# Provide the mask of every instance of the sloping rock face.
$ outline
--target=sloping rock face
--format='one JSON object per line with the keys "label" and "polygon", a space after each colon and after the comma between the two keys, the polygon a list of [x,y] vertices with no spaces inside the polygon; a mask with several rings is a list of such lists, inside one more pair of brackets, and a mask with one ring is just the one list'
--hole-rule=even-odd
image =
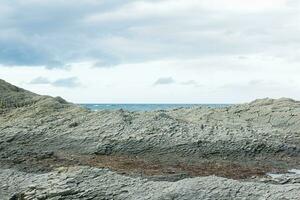
{"label": "sloping rock face", "polygon": [[253,200],[262,199],[293,199],[298,200],[300,195],[300,184],[280,185],[274,185],[250,182],[241,182],[213,176],[193,178],[189,178],[175,182],[167,182],[163,181],[159,182],[148,181],[144,179],[127,177],[109,171],[104,169],[98,169],[86,167],[72,167],[70,168],[60,168],[50,173],[40,174],[27,174],[10,170],[4,170],[0,172],[0,182],[6,182],[6,186],[1,186],[9,188],[5,193],[0,193],[8,196],[12,195],[11,199],[50,199],[54,200],[61,199],[66,199],[70,200],[77,199],[121,199],[139,199],[143,200],[150,199],[159,199],[163,200],[180,199],[192,200],[205,199],[249,199]]}
{"label": "sloping rock face", "polygon": [[0,109],[15,107],[20,107],[31,103],[31,102],[36,95],[30,92],[17,87],[10,84],[0,79]]}
{"label": "sloping rock face", "polygon": [[[278,166],[299,167],[300,153],[300,103],[290,99],[261,99],[250,103],[223,108],[205,108],[177,109],[165,111],[137,112],[131,112],[122,110],[114,111],[102,111],[94,112],[68,102],[58,97],[41,96],[24,90],[0,80],[0,199],[133,199],[259,199],[298,199],[300,188],[299,183],[280,185],[258,182],[244,182],[216,177],[208,177],[185,179],[175,182],[154,182],[149,180],[119,175],[108,170],[97,169],[98,165],[78,158],[104,156],[128,156],[132,158],[141,158],[152,164],[156,162],[172,166],[180,164],[196,166],[207,160],[222,160],[247,163],[251,162],[258,163],[265,162],[269,164]],[[76,165],[88,165],[94,167],[70,167]],[[57,171],[56,167],[65,167],[63,171]],[[120,192],[123,187],[128,188],[126,192]],[[33,190],[30,184],[36,184]],[[63,178],[71,176],[70,180]],[[63,155],[64,159],[58,155]]]}

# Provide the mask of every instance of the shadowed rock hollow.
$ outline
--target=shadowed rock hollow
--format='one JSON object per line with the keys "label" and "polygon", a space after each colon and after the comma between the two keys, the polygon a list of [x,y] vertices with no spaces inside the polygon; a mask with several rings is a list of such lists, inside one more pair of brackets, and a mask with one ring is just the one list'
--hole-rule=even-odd
{"label": "shadowed rock hollow", "polygon": [[292,179],[297,181],[276,185],[263,174],[270,171],[279,172],[294,168],[299,168],[300,140],[300,103],[290,99],[263,99],[244,104],[223,108],[204,108],[178,109],[163,111],[139,112],[119,111],[91,111],[70,103],[58,97],[41,96],[24,90],[0,80],[0,199],[139,199],[259,199],[297,199],[300,195],[300,186],[297,175]]}

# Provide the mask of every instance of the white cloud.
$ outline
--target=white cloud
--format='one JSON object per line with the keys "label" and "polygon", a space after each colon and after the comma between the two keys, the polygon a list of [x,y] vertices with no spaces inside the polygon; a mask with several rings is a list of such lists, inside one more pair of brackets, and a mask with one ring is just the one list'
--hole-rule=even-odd
{"label": "white cloud", "polygon": [[79,87],[82,85],[77,77],[70,77],[57,79],[53,81],[50,81],[48,78],[39,76],[33,79],[29,82],[29,84],[44,85],[44,84],[49,85],[56,87],[70,88],[74,88]]}
{"label": "white cloud", "polygon": [[200,16],[204,14],[208,11],[228,11],[241,13],[244,12],[263,12],[282,9],[287,6],[287,0],[175,0],[160,0],[158,1],[134,1],[120,7],[112,11],[102,13],[98,13],[88,16],[85,20],[89,22],[99,22],[133,20],[142,20],[146,18],[154,18],[163,17],[170,18],[174,17],[191,16]]}
{"label": "white cloud", "polygon": [[299,10],[300,6],[291,6],[290,1],[284,0],[274,0],[254,1],[246,0],[242,1],[238,0],[204,0],[200,1],[192,0],[179,0],[177,1],[166,0],[162,1],[133,1],[109,11],[89,15],[85,20],[92,23],[95,27],[108,24],[119,27],[123,34],[102,38],[97,42],[103,45],[123,61],[126,60],[131,61],[155,60],[165,58],[196,58],[208,55],[219,55],[262,54],[275,57],[280,56],[286,59],[293,59],[297,58],[300,52],[294,49],[299,49],[300,45],[300,30],[298,24],[300,17]]}
{"label": "white cloud", "polygon": [[78,78],[76,77],[70,77],[66,78],[58,79],[51,83],[51,85],[56,86],[54,87],[59,87],[74,88],[81,86],[81,83],[80,83]]}
{"label": "white cloud", "polygon": [[28,83],[32,84],[51,84],[51,82],[48,78],[39,76],[40,77],[37,77],[33,79]]}
{"label": "white cloud", "polygon": [[162,77],[158,78],[155,82],[154,85],[165,85],[174,84],[176,81],[171,77]]}
{"label": "white cloud", "polygon": [[[34,67],[20,68],[1,67],[0,78],[4,79],[25,88],[41,94],[48,94],[54,96],[61,96],[72,102],[127,103],[226,103],[247,102],[259,97],[269,97],[278,98],[283,96],[300,99],[300,82],[298,76],[300,70],[297,63],[287,63],[286,60],[255,56],[242,58],[230,58],[224,56],[215,60],[208,57],[203,59],[191,60],[181,59],[161,60],[120,65],[114,68],[99,68],[91,67],[95,63],[75,63],[70,67],[69,71],[57,69],[49,70]],[[77,77],[83,85],[75,88],[57,87],[51,84],[29,84],[32,79],[40,76],[46,77],[52,82],[58,79],[63,79],[67,77]],[[153,83],[161,77],[171,77],[173,84],[167,84],[153,87]],[[195,88],[195,84],[202,86]]]}
{"label": "white cloud", "polygon": [[287,5],[288,0],[206,0],[202,1],[199,2],[203,2],[203,5],[208,9],[224,10],[241,12],[248,11],[252,12],[257,11],[261,11],[265,12],[271,10],[276,10],[281,9]]}
{"label": "white cloud", "polygon": [[197,81],[193,80],[189,80],[187,81],[181,82],[180,84],[188,86],[200,87],[201,85],[198,84]]}
{"label": "white cloud", "polygon": [[[177,102],[204,103],[215,102],[226,103],[248,101],[258,97],[277,97],[286,96],[300,99],[299,87],[300,41],[300,3],[295,0],[171,0],[114,1],[78,0],[68,2],[45,0],[16,1],[12,2],[7,0],[0,4],[0,73],[0,77],[13,83],[42,94],[60,95],[70,101],[81,102]],[[56,80],[62,80],[72,77],[83,85],[77,88],[57,87],[52,84],[29,84],[32,79],[43,76],[52,83]],[[161,77],[171,77],[173,84],[156,87],[152,85]],[[62,70],[62,66],[70,66],[68,70]],[[56,69],[47,70],[45,66]],[[72,10],[72,15],[65,11]]]}

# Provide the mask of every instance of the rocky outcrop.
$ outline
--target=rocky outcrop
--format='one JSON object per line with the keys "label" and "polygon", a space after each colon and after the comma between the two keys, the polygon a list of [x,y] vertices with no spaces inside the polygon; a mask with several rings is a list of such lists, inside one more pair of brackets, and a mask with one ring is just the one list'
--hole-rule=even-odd
{"label": "rocky outcrop", "polygon": [[21,107],[23,106],[31,103],[36,95],[35,94],[17,87],[6,82],[0,79],[0,109],[9,108]]}
{"label": "rocky outcrop", "polygon": [[[172,166],[172,168],[189,169],[194,172],[205,161],[216,161],[239,162],[250,166],[263,163],[269,169],[273,167],[279,170],[286,169],[290,167],[299,168],[300,152],[300,103],[290,99],[262,99],[246,104],[237,105],[224,108],[209,108],[203,107],[187,109],[177,109],[164,111],[138,112],[131,112],[122,110],[114,111],[100,111],[94,112],[67,102],[59,97],[55,98],[37,95],[9,84],[0,80],[0,164],[1,172],[0,183],[5,186],[0,191],[0,198],[25,199],[88,199],[95,195],[94,199],[106,199],[127,199],[202,199],[230,199],[234,198],[255,199],[261,198],[272,199],[292,199],[298,196],[299,183],[294,182],[289,184],[275,186],[271,183],[253,182],[242,182],[211,176],[199,178],[184,179],[191,176],[180,176],[182,180],[175,182],[153,182],[151,178],[143,179],[121,175],[102,169],[96,169],[100,162],[98,157],[105,156],[122,158],[126,156],[132,159],[140,159],[153,166],[152,172],[156,166]],[[76,165],[87,165],[91,167],[70,167]],[[56,167],[65,167],[62,172],[57,171]],[[28,185],[36,185],[33,193]],[[72,176],[71,180],[62,180],[66,176]],[[120,192],[124,186],[129,192]],[[7,184],[3,184],[5,179],[11,180]],[[19,187],[23,188],[21,192],[17,193]],[[120,181],[115,186],[114,180]],[[8,177],[4,174],[15,174]],[[108,167],[113,170],[118,167]],[[83,181],[77,183],[74,179]],[[53,188],[49,186],[54,181]],[[65,188],[61,192],[60,187]],[[87,195],[87,190],[91,195]]]}
{"label": "rocky outcrop", "polygon": [[132,112],[120,110],[116,111],[105,111],[93,112],[71,104],[63,103],[59,99],[38,96],[38,101],[33,104],[13,109],[1,115],[0,122],[1,148],[7,149],[4,153],[9,157],[13,156],[10,152],[21,154],[30,152],[53,151],[61,151],[84,154],[111,155],[135,155],[151,157],[157,155],[172,159],[172,155],[184,159],[197,160],[201,158],[224,157],[230,158],[263,156],[267,157],[271,155],[277,157],[286,156],[299,157],[300,132],[300,107],[298,102],[284,99],[274,100],[262,100],[251,103],[227,108],[213,109],[207,108],[179,109],[167,111],[139,112]]}
{"label": "rocky outcrop", "polygon": [[251,200],[264,199],[281,199],[298,200],[300,195],[300,184],[288,185],[272,185],[263,183],[245,182],[241,182],[213,176],[193,178],[189,178],[175,182],[155,182],[144,179],[127,177],[115,173],[105,169],[99,169],[87,167],[73,167],[69,168],[60,168],[50,173],[40,174],[27,174],[10,170],[4,170],[0,171],[0,182],[7,183],[0,188],[0,194],[2,194],[4,199],[8,199],[9,196],[12,199],[49,199],[53,200],[60,199],[66,199],[70,200],[77,199],[114,199],[118,200],[129,199],[135,200],[136,199],[144,200],[149,199],[185,199],[189,200],[204,199],[247,199]]}

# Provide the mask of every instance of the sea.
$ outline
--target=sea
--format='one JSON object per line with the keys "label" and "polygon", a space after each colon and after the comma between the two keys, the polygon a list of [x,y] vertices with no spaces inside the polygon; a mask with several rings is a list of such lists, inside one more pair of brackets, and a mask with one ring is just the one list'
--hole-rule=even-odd
{"label": "sea", "polygon": [[164,110],[168,110],[178,108],[187,108],[200,107],[219,108],[231,106],[233,104],[79,104],[82,106],[91,110],[97,111],[100,110],[118,110],[123,109],[121,110],[136,111],[145,111]]}

